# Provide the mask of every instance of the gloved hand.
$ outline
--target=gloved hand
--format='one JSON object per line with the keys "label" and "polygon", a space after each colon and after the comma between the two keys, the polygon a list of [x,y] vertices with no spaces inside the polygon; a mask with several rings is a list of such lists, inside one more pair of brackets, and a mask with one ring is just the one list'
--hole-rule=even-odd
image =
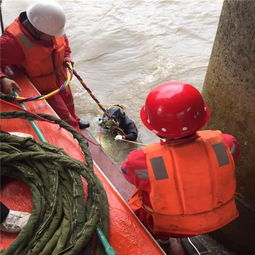
{"label": "gloved hand", "polygon": [[28,137],[33,139],[33,136],[29,134],[25,133],[17,132],[9,132],[9,134],[18,136],[26,138],[28,138]]}
{"label": "gloved hand", "polygon": [[123,138],[123,136],[119,135],[118,135],[113,139],[118,140],[122,140]]}
{"label": "gloved hand", "polygon": [[74,63],[71,58],[67,57],[66,58],[65,56],[64,61],[65,66],[69,67],[67,63],[71,63],[72,69],[74,65]]}

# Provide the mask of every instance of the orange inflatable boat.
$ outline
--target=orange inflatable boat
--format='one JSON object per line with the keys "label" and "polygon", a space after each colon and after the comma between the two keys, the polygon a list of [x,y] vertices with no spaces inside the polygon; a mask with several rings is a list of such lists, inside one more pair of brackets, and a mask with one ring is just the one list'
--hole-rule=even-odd
{"label": "orange inflatable boat", "polygon": [[[106,176],[104,169],[100,169],[100,165],[108,167],[107,171],[112,171],[109,168],[110,164],[102,162],[103,158],[101,156],[101,162],[97,163],[92,155],[94,171],[96,175],[101,181],[106,192],[109,205],[109,242],[117,255],[154,255],[165,254],[162,250],[136,217],[120,194]],[[44,121],[34,121],[34,123],[43,135],[47,142],[57,147],[63,148],[71,157],[84,162],[84,155],[77,142],[69,132],[55,124]],[[27,184],[19,180],[11,180],[1,188],[1,201],[11,209],[16,210],[32,212],[33,207],[32,205],[31,192]],[[40,138],[29,120],[17,118],[15,119],[0,119],[1,130],[8,132],[19,132],[31,134],[36,141],[40,141]],[[37,91],[25,76],[21,72],[17,71],[14,79],[21,86],[22,90],[19,96],[26,97],[32,97],[40,95]],[[44,113],[57,116],[44,99],[39,101],[32,101],[24,103],[25,107],[29,112],[36,113]],[[18,234],[1,232],[0,249],[3,250],[11,246]],[[1,101],[1,112],[14,111],[18,111],[13,105]],[[121,175],[117,172],[115,176],[119,176],[119,182],[125,183],[123,186],[125,189],[125,185],[130,188]],[[66,254],[64,252],[60,254]]]}

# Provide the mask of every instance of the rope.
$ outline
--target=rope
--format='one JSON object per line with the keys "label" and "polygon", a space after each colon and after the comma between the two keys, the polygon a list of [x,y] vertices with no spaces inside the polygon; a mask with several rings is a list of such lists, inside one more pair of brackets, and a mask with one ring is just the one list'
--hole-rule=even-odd
{"label": "rope", "polygon": [[71,69],[73,73],[81,84],[87,91],[91,97],[97,104],[99,107],[104,113],[112,122],[115,129],[123,135],[126,136],[126,135],[122,129],[120,128],[119,127],[115,120],[109,114],[106,109],[102,106],[98,99],[94,96],[92,92],[88,87],[81,77],[79,75],[73,68],[71,65],[72,64],[69,64],[69,68]]}
{"label": "rope", "polygon": [[28,98],[21,97],[17,97],[16,96],[15,101],[22,102],[35,101],[47,99],[54,95],[61,93],[64,90],[68,87],[72,78],[72,74],[68,68],[66,68],[67,72],[67,79],[61,86],[61,87],[45,95],[42,95],[34,97]]}
{"label": "rope", "polygon": [[17,101],[15,102],[23,103],[21,102],[37,101],[47,99],[57,94],[59,94],[67,88],[70,84],[70,82],[72,78],[72,72],[67,68],[66,67],[67,73],[67,79],[61,86],[61,87],[45,95],[41,95],[34,97],[27,97],[29,98],[24,97],[9,95],[2,93],[0,93],[0,98],[7,101],[12,102]]}
{"label": "rope", "polygon": [[[87,141],[75,130],[69,125],[61,120],[46,114],[37,114],[40,116],[56,123],[69,131],[78,142],[85,156],[86,164],[67,155],[64,150],[44,142],[40,142],[36,143],[33,139],[14,136],[7,133],[0,133],[1,143],[0,157],[1,161],[1,175],[21,179],[29,185],[32,191],[33,211],[28,223],[9,247],[0,253],[4,255],[76,255],[85,249],[87,254],[91,254],[93,244],[91,241],[97,229],[102,230],[103,234],[107,237],[108,229],[108,204],[106,195],[101,183],[95,175],[93,171],[93,163],[87,147]],[[40,120],[36,117],[24,112],[2,112],[0,117],[4,119],[19,118],[33,120]],[[88,199],[84,202],[84,196],[83,185],[80,176],[84,177],[88,184]],[[104,254],[101,246],[97,251],[97,254]]]}
{"label": "rope", "polygon": [[14,102],[16,99],[17,98],[13,95],[5,94],[1,92],[0,93],[0,99],[3,100],[10,102]]}
{"label": "rope", "polygon": [[28,114],[33,115],[37,118],[43,121],[48,121],[48,122],[53,124],[56,122],[52,121],[51,121],[42,117],[31,112],[26,110],[26,109],[23,108],[15,104],[13,104],[0,98],[0,103],[4,103],[12,107],[16,108],[21,111],[27,112]]}
{"label": "rope", "polygon": [[124,139],[120,139],[119,141],[127,142],[130,143],[139,145],[144,146],[148,145],[146,144],[145,144],[138,142],[128,140]]}
{"label": "rope", "polygon": [[112,122],[112,124],[116,130],[116,131],[120,133],[121,135],[126,136],[125,132],[120,128],[116,122],[109,114],[106,110],[100,103],[97,98],[93,95],[92,91],[90,90],[82,79],[78,74],[73,68],[71,63],[67,61],[66,66],[67,64],[67,80],[62,84],[60,88],[55,90],[51,92],[46,95],[42,95],[34,97],[27,98],[18,96],[8,95],[0,92],[0,99],[2,99],[7,101],[12,102],[16,101],[20,103],[25,102],[31,101],[35,101],[47,99],[56,94],[60,93],[68,87],[72,78],[72,74],[74,74],[82,85],[88,92],[89,94],[99,107],[104,113]]}
{"label": "rope", "polygon": [[199,251],[195,245],[191,240],[189,237],[187,239],[190,244],[196,252],[198,255],[201,255],[200,251]]}
{"label": "rope", "polygon": [[[31,115],[33,115],[37,118],[43,121],[46,121],[50,123],[56,123],[53,121],[51,121],[47,119],[45,119],[40,116],[33,113],[32,112],[25,109],[15,104],[13,104],[0,98],[0,103],[4,103],[18,109],[18,110],[26,112]],[[88,142],[93,144],[97,146],[100,146],[95,142],[91,139],[91,138],[86,135],[84,134],[86,133],[81,133],[81,134]]]}

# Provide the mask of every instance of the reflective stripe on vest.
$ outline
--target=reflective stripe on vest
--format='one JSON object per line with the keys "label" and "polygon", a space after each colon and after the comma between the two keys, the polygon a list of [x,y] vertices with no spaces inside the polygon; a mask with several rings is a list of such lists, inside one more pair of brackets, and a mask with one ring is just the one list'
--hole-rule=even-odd
{"label": "reflective stripe on vest", "polygon": [[140,170],[135,170],[135,173],[138,178],[146,180],[150,178],[149,177],[148,170],[146,169],[138,169]]}
{"label": "reflective stripe on vest", "polygon": [[26,35],[22,34],[20,34],[19,37],[20,41],[23,43],[26,48],[31,49],[33,46],[33,44]]}
{"label": "reflective stripe on vest", "polygon": [[217,159],[218,159],[218,163],[220,167],[225,165],[229,164],[229,160],[228,155],[226,151],[225,146],[223,143],[219,143],[217,144],[213,144],[212,146],[216,155]]}
{"label": "reflective stripe on vest", "polygon": [[154,175],[156,180],[160,180],[167,179],[168,177],[168,176],[165,165],[164,161],[162,157],[151,158],[151,163]]}
{"label": "reflective stripe on vest", "polygon": [[[166,179],[168,178],[168,174],[166,170],[166,167],[164,161],[162,157],[158,157],[150,159],[154,176],[156,180],[161,180]],[[212,147],[213,148],[218,161],[219,167],[229,164],[229,158],[224,145],[223,143],[219,143],[217,144],[213,144]],[[148,176],[148,170],[136,170],[139,171],[146,171],[146,172]],[[138,174],[136,175],[141,178]]]}

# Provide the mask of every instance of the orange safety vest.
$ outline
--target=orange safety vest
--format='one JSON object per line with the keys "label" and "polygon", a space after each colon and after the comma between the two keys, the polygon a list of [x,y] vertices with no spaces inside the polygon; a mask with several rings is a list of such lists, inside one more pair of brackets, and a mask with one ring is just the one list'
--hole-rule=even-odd
{"label": "orange safety vest", "polygon": [[222,227],[238,217],[234,196],[236,187],[235,170],[234,162],[229,148],[225,144],[220,131],[209,131],[198,131],[199,137],[193,142],[176,145],[162,145],[158,143],[147,146],[143,148],[146,158],[151,189],[150,195],[151,207],[144,205],[144,209],[153,216],[153,233],[162,232],[171,234],[190,235],[197,235],[213,231]]}
{"label": "orange safety vest", "polygon": [[20,22],[18,17],[14,22],[7,27],[6,30],[8,33],[12,34],[22,49],[25,56],[25,60],[20,67],[23,69],[31,81],[39,91],[41,93],[48,93],[58,88],[61,83],[65,81],[66,73],[63,63],[64,61],[66,42],[63,36],[53,38],[53,47],[47,47],[39,44],[37,40],[33,39],[31,36],[25,35],[21,28],[22,24]]}

